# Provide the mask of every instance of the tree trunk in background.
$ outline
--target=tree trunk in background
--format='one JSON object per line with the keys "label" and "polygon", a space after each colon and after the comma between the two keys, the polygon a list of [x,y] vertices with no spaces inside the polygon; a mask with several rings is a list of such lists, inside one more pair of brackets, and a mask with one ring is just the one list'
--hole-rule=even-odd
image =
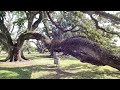
{"label": "tree trunk in background", "polygon": [[39,42],[37,39],[36,47],[37,45],[37,49],[39,53],[44,53],[45,49],[44,42]]}
{"label": "tree trunk in background", "polygon": [[26,51],[29,53],[27,54],[31,54],[31,53],[29,45],[30,45],[29,40],[26,40],[26,44],[27,46],[26,47]]}
{"label": "tree trunk in background", "polygon": [[27,49],[26,49],[29,55],[30,53],[31,55],[31,52],[29,48],[27,46]]}

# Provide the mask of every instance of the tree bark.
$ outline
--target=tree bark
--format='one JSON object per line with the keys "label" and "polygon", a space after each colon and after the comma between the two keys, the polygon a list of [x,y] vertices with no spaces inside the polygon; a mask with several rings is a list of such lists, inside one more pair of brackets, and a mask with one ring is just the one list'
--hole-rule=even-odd
{"label": "tree bark", "polygon": [[25,57],[23,53],[23,48],[21,51],[21,57],[25,60],[29,60],[29,59]]}
{"label": "tree bark", "polygon": [[24,57],[22,47],[23,45],[25,40],[34,39],[41,40],[42,41],[47,45],[49,45],[51,42],[51,40],[47,37],[39,33],[28,33],[24,34],[21,34],[17,41],[17,43],[16,43],[12,46],[10,46],[10,48],[8,52],[9,56],[6,58],[11,60],[7,60],[11,62],[14,61],[24,61],[29,59],[25,58],[25,55]]}
{"label": "tree bark", "polygon": [[22,47],[18,47],[17,44],[18,43],[14,44],[15,45],[11,46],[8,52],[8,58],[7,56],[6,61],[14,62],[17,61],[23,61],[28,60],[28,59],[24,57],[22,49]]}

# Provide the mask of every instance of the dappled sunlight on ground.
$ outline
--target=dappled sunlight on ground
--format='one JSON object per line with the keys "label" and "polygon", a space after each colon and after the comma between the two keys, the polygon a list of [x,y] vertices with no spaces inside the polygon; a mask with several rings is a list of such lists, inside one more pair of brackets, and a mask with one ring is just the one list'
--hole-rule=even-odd
{"label": "dappled sunlight on ground", "polygon": [[70,57],[70,60],[68,57],[64,58],[61,58],[60,65],[61,66],[57,67],[52,63],[54,63],[52,58],[42,58],[43,54],[31,54],[26,56],[31,59],[30,61],[22,62],[0,62],[0,79],[120,79],[120,71],[109,66],[100,66],[92,65],[87,63],[83,63],[76,59],[72,57]]}

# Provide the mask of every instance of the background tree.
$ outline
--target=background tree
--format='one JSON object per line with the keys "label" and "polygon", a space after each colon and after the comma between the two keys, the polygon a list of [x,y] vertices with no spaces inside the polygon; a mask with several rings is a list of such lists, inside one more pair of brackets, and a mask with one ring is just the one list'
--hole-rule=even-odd
{"label": "background tree", "polygon": [[[19,28],[18,29],[16,37],[14,33],[14,36],[12,37],[11,33],[7,27],[6,28],[5,21],[6,11],[4,12],[5,11],[1,11],[0,16],[0,26],[1,34],[0,32],[1,36],[1,41],[5,46],[6,44],[6,46],[8,53],[9,53],[7,58],[6,59],[6,60],[15,61],[22,61],[26,60],[26,59],[23,54],[22,50],[22,46],[23,46],[25,40],[34,39],[38,39],[36,40],[40,39],[45,41],[47,38],[45,36],[38,33],[34,33],[33,31],[37,28],[42,19],[42,11],[27,11],[23,12],[25,11],[18,12],[20,11],[16,12],[10,12],[14,15],[15,13],[16,19],[13,23],[16,23]],[[27,24],[27,28],[23,30],[22,26],[24,25],[24,21],[27,20],[28,26]],[[34,20],[36,16],[37,15],[38,15],[38,19],[34,21]],[[23,15],[22,16],[22,17],[19,16]],[[14,37],[14,41],[13,39]]]}

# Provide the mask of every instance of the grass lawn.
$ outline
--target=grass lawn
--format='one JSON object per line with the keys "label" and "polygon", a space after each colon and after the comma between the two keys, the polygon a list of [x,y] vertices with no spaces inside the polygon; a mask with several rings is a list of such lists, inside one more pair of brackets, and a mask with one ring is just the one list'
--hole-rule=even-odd
{"label": "grass lawn", "polygon": [[55,67],[55,65],[53,63],[53,59],[51,58],[45,58],[46,55],[49,55],[47,54],[43,54],[34,53],[30,54],[26,54],[24,55],[32,60],[25,62],[3,62],[2,59],[4,59],[6,55],[7,54],[0,54],[0,60],[1,58],[0,67],[0,79],[120,79],[120,71],[109,66],[97,66],[86,63],[82,63],[78,60],[72,57],[67,57],[61,58],[60,64],[59,67]]}

